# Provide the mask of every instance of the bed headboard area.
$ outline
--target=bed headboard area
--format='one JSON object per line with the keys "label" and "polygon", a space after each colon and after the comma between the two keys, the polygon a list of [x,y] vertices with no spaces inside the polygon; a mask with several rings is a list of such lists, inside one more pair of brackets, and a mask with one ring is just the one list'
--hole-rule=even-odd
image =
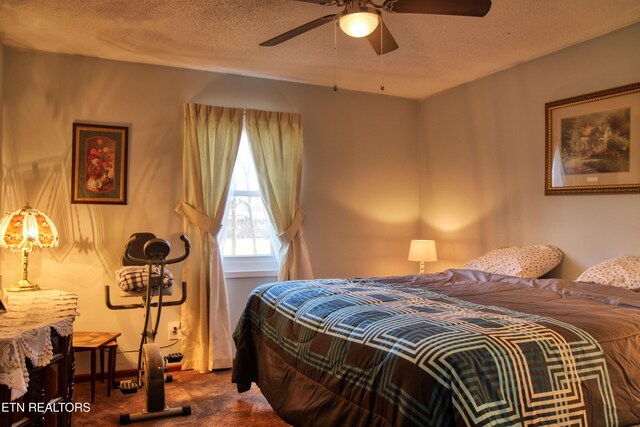
{"label": "bed headboard area", "polygon": [[[565,257],[560,249],[551,245],[528,245],[524,246],[514,246],[497,248],[465,262],[462,268],[496,274],[525,278],[564,278],[559,273]],[[567,279],[635,290],[640,290],[640,256],[632,255],[624,255],[606,259],[585,268],[575,277]]]}

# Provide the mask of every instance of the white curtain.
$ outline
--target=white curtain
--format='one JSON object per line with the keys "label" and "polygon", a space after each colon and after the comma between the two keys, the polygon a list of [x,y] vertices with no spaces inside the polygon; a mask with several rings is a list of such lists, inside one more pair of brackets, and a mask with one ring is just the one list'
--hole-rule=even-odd
{"label": "white curtain", "polygon": [[185,104],[184,110],[183,187],[184,199],[175,209],[184,217],[184,230],[192,245],[191,255],[185,262],[183,278],[187,283],[188,297],[181,311],[181,325],[183,333],[182,350],[185,356],[182,369],[194,369],[204,373],[216,369],[232,367],[232,333],[230,325],[228,301],[220,253],[216,236],[220,230],[226,203],[230,180],[237,154],[243,125],[243,110],[194,104]]}
{"label": "white curtain", "polygon": [[282,244],[278,280],[313,279],[313,274],[306,244],[304,239],[302,227],[304,212],[300,207],[300,193],[303,151],[302,118],[300,114],[270,112],[254,110],[246,110],[246,128],[258,174],[260,189],[272,222]]}

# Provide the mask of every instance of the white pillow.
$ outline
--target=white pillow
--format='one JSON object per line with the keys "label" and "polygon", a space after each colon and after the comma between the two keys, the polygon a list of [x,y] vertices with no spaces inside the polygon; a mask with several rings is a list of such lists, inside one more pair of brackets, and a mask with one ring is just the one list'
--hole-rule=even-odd
{"label": "white pillow", "polygon": [[585,270],[577,279],[577,281],[590,282],[601,284],[626,288],[633,290],[640,290],[640,256],[621,256],[623,257],[613,258],[600,263]]}
{"label": "white pillow", "polygon": [[491,251],[477,258],[470,260],[464,264],[464,268],[477,270],[492,273],[527,278],[537,278],[547,273],[560,264],[563,258],[563,253],[557,247],[546,245],[532,245],[528,246],[519,246],[500,248]]}

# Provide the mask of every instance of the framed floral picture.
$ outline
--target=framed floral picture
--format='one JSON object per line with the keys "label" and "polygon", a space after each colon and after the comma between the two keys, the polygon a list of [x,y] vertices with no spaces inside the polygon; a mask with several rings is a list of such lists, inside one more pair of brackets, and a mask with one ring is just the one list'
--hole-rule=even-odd
{"label": "framed floral picture", "polygon": [[72,203],[109,204],[127,204],[127,181],[128,127],[81,123],[73,123],[72,173]]}
{"label": "framed floral picture", "polygon": [[545,175],[545,194],[640,193],[640,82],[629,85],[552,102],[545,104],[546,138]]}

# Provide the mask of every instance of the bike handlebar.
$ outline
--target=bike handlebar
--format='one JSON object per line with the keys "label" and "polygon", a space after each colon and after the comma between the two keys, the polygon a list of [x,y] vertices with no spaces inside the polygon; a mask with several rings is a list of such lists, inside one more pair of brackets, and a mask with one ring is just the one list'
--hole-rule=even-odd
{"label": "bike handlebar", "polygon": [[183,242],[184,247],[184,251],[183,255],[177,258],[165,261],[165,264],[171,264],[180,262],[184,260],[189,256],[191,247],[189,239],[184,235],[180,235],[180,240],[184,241]]}
{"label": "bike handlebar", "polygon": [[[165,265],[177,263],[183,261],[189,256],[191,247],[189,239],[185,235],[181,235],[180,238],[183,242],[184,248],[184,254],[174,259],[165,259],[163,255],[159,256]],[[134,257],[129,253],[130,243],[136,240],[138,238],[134,236],[127,241],[127,250],[124,255],[126,260],[134,264],[145,264],[152,262],[152,258],[147,258],[145,259]],[[150,239],[145,245],[145,252],[148,244],[150,243],[159,244],[166,248],[166,253],[168,254],[170,250],[170,245],[166,240],[160,239]]]}

